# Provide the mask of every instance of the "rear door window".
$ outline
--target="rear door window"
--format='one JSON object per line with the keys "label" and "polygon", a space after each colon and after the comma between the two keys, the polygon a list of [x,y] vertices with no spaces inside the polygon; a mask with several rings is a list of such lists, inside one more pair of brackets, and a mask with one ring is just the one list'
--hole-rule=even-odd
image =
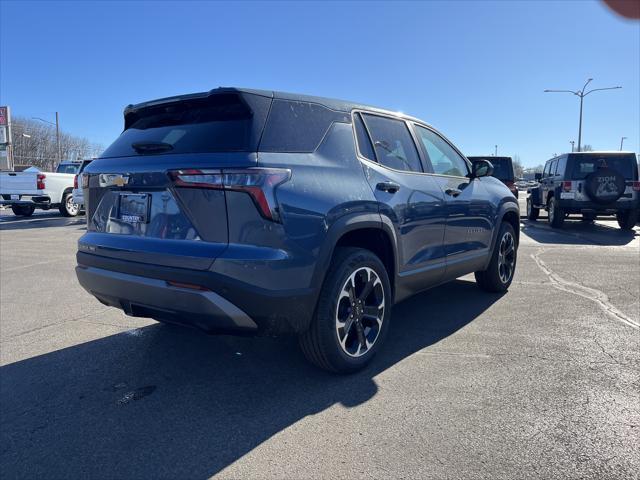
{"label": "rear door window", "polygon": [[373,141],[373,146],[378,162],[388,167],[396,170],[416,172],[422,172],[421,164],[415,144],[405,122],[401,120],[377,115],[363,114],[364,121]]}
{"label": "rear door window", "polygon": [[125,114],[125,129],[118,139],[103,153],[102,157],[134,156],[138,155],[159,154],[224,152],[243,152],[256,151],[258,142],[264,126],[271,99],[257,95],[233,93],[222,93],[200,98],[187,98],[141,108]]}

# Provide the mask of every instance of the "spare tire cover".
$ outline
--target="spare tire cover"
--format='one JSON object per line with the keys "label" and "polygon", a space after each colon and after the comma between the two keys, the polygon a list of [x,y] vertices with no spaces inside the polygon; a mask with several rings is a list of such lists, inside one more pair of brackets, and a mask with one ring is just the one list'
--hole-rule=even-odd
{"label": "spare tire cover", "polygon": [[595,202],[604,204],[614,202],[620,198],[624,192],[625,188],[625,179],[621,174],[609,168],[601,168],[587,176],[585,180],[585,190],[588,196]]}

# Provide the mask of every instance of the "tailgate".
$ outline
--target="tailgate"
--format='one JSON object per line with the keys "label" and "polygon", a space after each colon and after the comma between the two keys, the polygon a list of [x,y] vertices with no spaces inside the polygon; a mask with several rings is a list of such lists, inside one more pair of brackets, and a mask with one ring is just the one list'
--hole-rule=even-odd
{"label": "tailgate", "polygon": [[0,174],[0,194],[38,194],[38,191],[36,187],[36,181],[37,173],[33,172],[6,172]]}

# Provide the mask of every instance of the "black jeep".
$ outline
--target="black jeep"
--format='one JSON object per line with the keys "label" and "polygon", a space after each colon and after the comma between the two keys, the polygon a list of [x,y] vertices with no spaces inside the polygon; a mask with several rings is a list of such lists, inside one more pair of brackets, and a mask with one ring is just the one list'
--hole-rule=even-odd
{"label": "black jeep", "polygon": [[560,228],[568,214],[581,214],[584,221],[593,221],[597,215],[616,215],[620,227],[625,230],[631,230],[637,221],[640,202],[640,183],[638,179],[638,165],[635,153],[625,152],[582,152],[562,154],[547,161],[542,174],[535,174],[540,184],[528,190],[527,205],[527,216],[529,220],[537,220],[540,209],[547,209],[550,226]]}

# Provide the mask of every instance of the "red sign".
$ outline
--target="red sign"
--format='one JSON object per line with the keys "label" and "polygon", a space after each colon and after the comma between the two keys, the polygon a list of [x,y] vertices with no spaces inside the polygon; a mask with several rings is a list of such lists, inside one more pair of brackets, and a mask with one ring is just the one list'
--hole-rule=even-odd
{"label": "red sign", "polygon": [[0,108],[0,126],[5,126],[8,124],[7,111],[7,107],[5,106],[1,107]]}

